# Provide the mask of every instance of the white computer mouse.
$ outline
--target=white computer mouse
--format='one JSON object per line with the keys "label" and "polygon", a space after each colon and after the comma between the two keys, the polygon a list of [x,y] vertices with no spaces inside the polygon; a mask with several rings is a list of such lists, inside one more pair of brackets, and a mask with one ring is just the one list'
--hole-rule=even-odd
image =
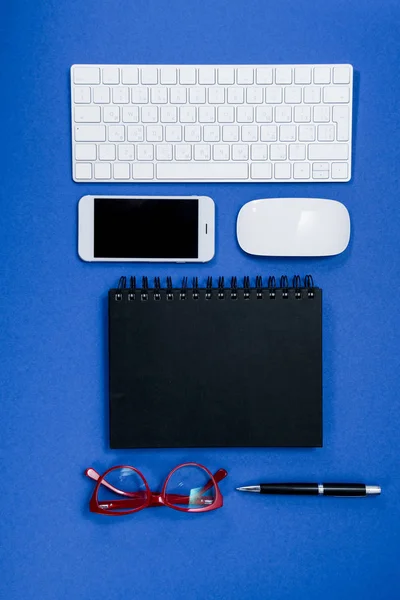
{"label": "white computer mouse", "polygon": [[348,245],[350,237],[350,217],[347,209],[342,203],[333,200],[310,198],[274,198],[256,200],[246,203],[240,210],[237,221],[237,237],[240,246],[246,253],[263,256],[329,256],[338,254],[344,251]]}

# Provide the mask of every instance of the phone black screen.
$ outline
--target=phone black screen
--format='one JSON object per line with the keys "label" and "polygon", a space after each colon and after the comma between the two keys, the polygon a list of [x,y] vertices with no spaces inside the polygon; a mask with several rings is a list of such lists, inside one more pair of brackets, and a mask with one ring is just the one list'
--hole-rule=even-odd
{"label": "phone black screen", "polygon": [[198,218],[199,204],[197,199],[132,199],[94,198],[94,258],[198,258]]}

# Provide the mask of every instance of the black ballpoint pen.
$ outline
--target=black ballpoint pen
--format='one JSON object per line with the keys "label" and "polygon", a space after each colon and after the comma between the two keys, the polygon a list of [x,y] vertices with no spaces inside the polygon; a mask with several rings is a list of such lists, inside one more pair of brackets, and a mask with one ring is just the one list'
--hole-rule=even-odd
{"label": "black ballpoint pen", "polygon": [[299,495],[318,495],[348,497],[360,497],[370,495],[377,495],[381,493],[381,487],[376,485],[368,485],[357,483],[324,483],[320,484],[312,483],[264,483],[257,485],[240,487],[236,488],[238,491],[253,492],[264,494]]}

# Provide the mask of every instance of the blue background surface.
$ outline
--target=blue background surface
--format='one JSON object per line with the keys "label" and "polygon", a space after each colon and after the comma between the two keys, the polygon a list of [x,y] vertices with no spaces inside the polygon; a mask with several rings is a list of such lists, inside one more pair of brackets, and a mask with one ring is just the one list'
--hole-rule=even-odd
{"label": "blue background surface", "polygon": [[[400,4],[394,0],[272,2],[268,0],[137,1],[119,0],[14,0],[3,5],[1,29],[2,92],[0,98],[2,119],[1,246],[1,406],[2,500],[0,597],[15,600],[157,598],[184,600],[204,597],[231,600],[249,598],[366,599],[399,597],[399,365],[399,162],[400,158],[399,101]],[[207,275],[290,274],[311,272],[324,291],[324,448],[312,450],[235,449],[221,450],[110,451],[107,446],[106,347],[106,294],[121,274],[174,276],[198,275],[203,283]],[[69,66],[75,63],[164,63],[352,63],[356,69],[354,126],[354,176],[348,184],[198,184],[77,185],[71,180]],[[207,265],[114,265],[82,263],[77,256],[77,201],[88,193],[121,194],[201,194],[213,196],[217,209],[216,258]],[[298,260],[256,259],[241,253],[235,239],[235,219],[241,205],[255,198],[280,196],[328,197],[344,202],[351,214],[353,226],[350,248],[342,255],[331,259]],[[82,475],[88,465],[103,470],[122,461],[142,469],[153,489],[158,489],[170,469],[184,460],[197,460],[213,470],[225,466],[230,476],[220,485],[226,502],[222,509],[206,515],[187,515],[164,509],[145,510],[132,517],[113,519],[89,514],[88,501],[94,485]],[[235,492],[234,487],[263,480],[361,480],[384,487],[382,497],[366,499],[269,498]]]}

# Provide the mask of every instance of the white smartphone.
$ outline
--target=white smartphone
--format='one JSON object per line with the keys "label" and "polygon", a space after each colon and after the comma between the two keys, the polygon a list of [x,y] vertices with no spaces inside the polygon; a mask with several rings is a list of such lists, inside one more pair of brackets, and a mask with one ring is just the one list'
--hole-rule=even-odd
{"label": "white smartphone", "polygon": [[203,196],[194,197],[174,196],[169,197],[153,196],[87,196],[81,198],[78,205],[78,254],[82,260],[100,262],[207,262],[213,258],[215,251],[215,205],[211,198]]}

